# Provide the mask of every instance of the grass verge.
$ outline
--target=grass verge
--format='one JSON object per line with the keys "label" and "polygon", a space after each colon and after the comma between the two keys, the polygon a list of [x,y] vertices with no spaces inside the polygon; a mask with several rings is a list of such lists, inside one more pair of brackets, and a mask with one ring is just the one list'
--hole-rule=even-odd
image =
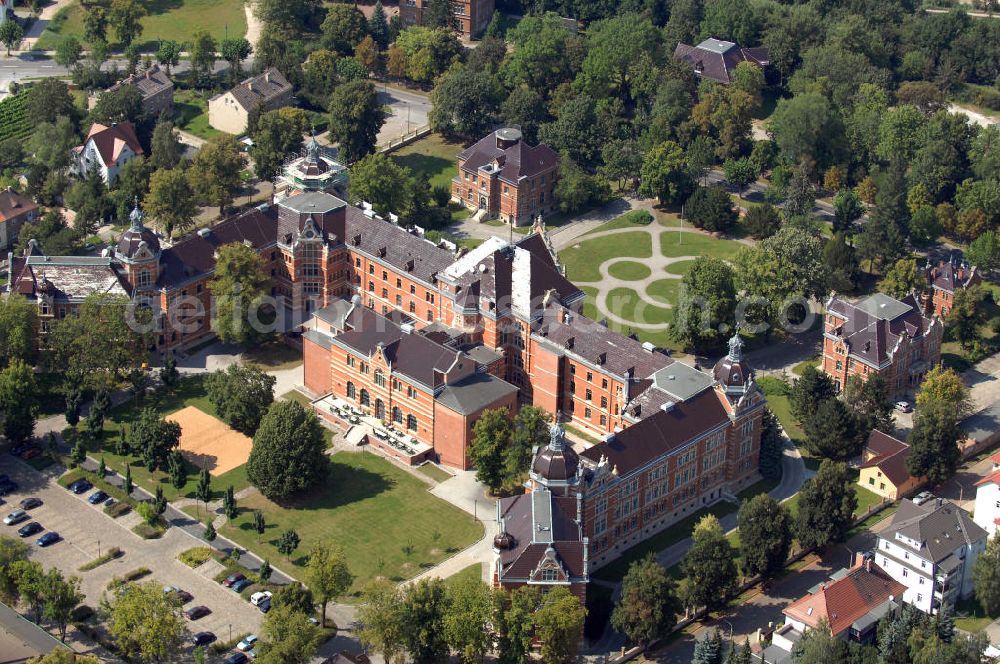
{"label": "grass verge", "polygon": [[123,550],[117,547],[112,547],[102,555],[79,567],[78,570],[83,572],[92,570],[112,560],[120,557],[124,554]]}
{"label": "grass verge", "polygon": [[417,468],[418,471],[434,480],[436,482],[442,482],[452,478],[454,476],[438,466],[428,461]]}

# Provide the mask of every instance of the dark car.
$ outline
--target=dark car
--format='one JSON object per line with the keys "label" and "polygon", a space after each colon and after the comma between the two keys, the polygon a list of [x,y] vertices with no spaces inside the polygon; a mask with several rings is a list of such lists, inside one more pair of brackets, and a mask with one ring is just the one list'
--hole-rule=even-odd
{"label": "dark car", "polygon": [[272,600],[268,599],[263,601],[258,604],[258,608],[260,612],[265,614],[269,612],[271,608],[271,601]]}
{"label": "dark car", "polygon": [[99,490],[89,496],[87,500],[92,505],[96,505],[103,502],[110,496],[102,490]]}
{"label": "dark car", "polygon": [[24,460],[29,460],[37,457],[42,454],[42,448],[35,446],[26,448],[20,455],[20,458]]}
{"label": "dark car", "polygon": [[214,633],[205,631],[207,632],[199,632],[193,635],[192,641],[195,646],[202,646],[210,644],[216,641],[217,637]]}
{"label": "dark car", "polygon": [[239,581],[245,580],[246,577],[242,573],[237,573],[227,577],[227,578],[222,581],[222,586],[229,588]]}
{"label": "dark car", "polygon": [[59,541],[61,537],[58,533],[50,531],[41,536],[37,541],[36,539],[36,545],[43,548],[55,543]]}
{"label": "dark car", "polygon": [[19,505],[21,509],[27,510],[35,508],[40,506],[43,504],[42,500],[36,497],[30,497],[20,501]]}
{"label": "dark car", "polygon": [[189,592],[179,589],[178,589],[175,594],[182,604],[189,602],[194,598]]}
{"label": "dark car", "polygon": [[37,522],[33,521],[23,526],[17,531],[19,536],[23,538],[31,536],[43,530],[43,527]]}
{"label": "dark car", "polygon": [[190,620],[197,620],[211,613],[211,611],[208,607],[202,606],[195,606],[184,611],[185,617]]}
{"label": "dark car", "polygon": [[71,484],[68,488],[76,495],[80,495],[84,493],[94,486],[88,481],[84,479],[79,479]]}
{"label": "dark car", "polygon": [[251,585],[253,583],[247,579],[240,579],[234,583],[230,586],[231,590],[238,593]]}
{"label": "dark car", "polygon": [[227,657],[223,662],[223,664],[244,664],[249,661],[248,655],[242,652],[236,652]]}

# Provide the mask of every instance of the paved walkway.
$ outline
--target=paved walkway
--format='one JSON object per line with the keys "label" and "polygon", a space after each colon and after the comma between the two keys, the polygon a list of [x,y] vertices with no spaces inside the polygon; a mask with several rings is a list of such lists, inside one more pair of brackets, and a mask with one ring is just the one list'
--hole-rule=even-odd
{"label": "paved walkway", "polygon": [[255,49],[260,38],[263,27],[263,22],[257,16],[253,9],[254,3],[252,0],[248,0],[244,5],[245,9],[247,28],[245,38]]}

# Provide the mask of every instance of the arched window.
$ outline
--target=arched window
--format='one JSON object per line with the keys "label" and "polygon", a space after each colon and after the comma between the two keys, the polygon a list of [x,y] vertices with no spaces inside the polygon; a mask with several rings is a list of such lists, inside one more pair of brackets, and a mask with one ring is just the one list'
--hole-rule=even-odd
{"label": "arched window", "polygon": [[370,406],[370,398],[369,394],[367,390],[363,388],[360,393],[360,401],[361,405],[366,406]]}
{"label": "arched window", "polygon": [[412,414],[407,416],[407,429],[416,433],[417,429],[417,418]]}
{"label": "arched window", "polygon": [[380,387],[385,387],[386,383],[384,373],[379,369],[375,370],[374,378],[375,384]]}
{"label": "arched window", "polygon": [[348,381],[346,388],[347,393],[347,397],[353,399],[356,397],[356,390],[353,382]]}
{"label": "arched window", "polygon": [[394,407],[392,411],[393,415],[393,421],[401,425],[403,421],[403,415],[401,409],[398,407]]}

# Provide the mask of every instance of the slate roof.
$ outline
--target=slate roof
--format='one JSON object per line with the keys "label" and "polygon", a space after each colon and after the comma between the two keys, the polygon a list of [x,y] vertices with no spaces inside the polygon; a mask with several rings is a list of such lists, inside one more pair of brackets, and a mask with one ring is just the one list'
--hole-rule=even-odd
{"label": "slate roof", "polygon": [[93,292],[129,296],[122,276],[114,267],[110,258],[102,257],[82,257],[78,256],[48,257],[40,254],[26,257],[15,257],[11,263],[12,291],[28,296],[48,295],[56,301],[80,302]]}
{"label": "slate roof", "polygon": [[158,64],[153,64],[144,71],[136,73],[122,80],[117,82],[105,92],[110,93],[116,92],[125,86],[135,87],[140,93],[144,100],[166,90],[174,88],[174,84]]}
{"label": "slate roof", "polygon": [[93,140],[104,164],[109,165],[116,163],[126,145],[137,155],[143,155],[143,149],[137,138],[133,125],[129,122],[123,122],[107,126],[95,122],[91,127],[81,149]]}
{"label": "slate roof", "polygon": [[388,263],[404,274],[408,274],[427,283],[433,283],[437,274],[443,271],[456,260],[452,253],[433,244],[392,223],[367,217],[362,210],[354,207],[348,207],[346,217],[346,243]]}
{"label": "slate roof", "polygon": [[817,591],[802,597],[788,605],[782,613],[803,623],[808,627],[815,628],[823,618],[829,623],[832,635],[838,636],[868,614],[877,610],[892,597],[901,598],[906,587],[895,580],[876,564],[869,562],[852,568],[844,577],[822,585]]}
{"label": "slate roof", "polygon": [[625,475],[653,459],[680,447],[716,427],[731,422],[715,390],[702,392],[690,400],[674,404],[669,410],[657,410],[636,423],[615,434],[610,440],[606,440],[582,452],[581,456],[595,463],[605,456],[609,464],[616,467],[619,475]]}
{"label": "slate roof", "polygon": [[37,210],[39,206],[32,199],[21,194],[9,187],[4,190],[0,190],[0,224],[17,217],[27,214],[33,210]]}
{"label": "slate roof", "polygon": [[458,161],[464,161],[463,170],[475,172],[481,167],[496,161],[500,169],[498,179],[516,185],[521,177],[531,177],[553,169],[558,165],[558,154],[544,143],[533,147],[526,144],[523,139],[505,149],[497,146],[497,132],[505,131],[501,129],[486,136],[459,154]]}
{"label": "slate roof", "polygon": [[731,83],[731,73],[740,62],[748,61],[763,67],[769,64],[769,51],[766,47],[743,48],[731,42],[710,38],[695,46],[678,43],[673,56],[692,65],[700,77],[726,84]]}
{"label": "slate roof", "polygon": [[544,557],[547,548],[552,547],[570,576],[580,578],[586,575],[586,545],[583,541],[582,531],[575,519],[577,510],[576,499],[572,497],[554,495],[547,489],[537,489],[533,492],[500,499],[499,511],[502,525],[500,529],[514,538],[514,547],[500,551],[500,580],[527,579]]}
{"label": "slate roof", "polygon": [[912,478],[906,469],[906,463],[910,450],[909,445],[889,435],[874,429],[870,434],[865,446],[866,451],[877,455],[862,464],[862,468],[877,467],[897,488]]}
{"label": "slate roof", "polygon": [[[251,112],[264,105],[280,95],[288,93],[292,87],[278,69],[271,67],[264,72],[254,77],[249,78],[222,94],[231,93],[234,98],[247,112]],[[218,95],[212,99],[215,99],[222,95]]]}
{"label": "slate roof", "polygon": [[[894,544],[920,552],[921,556],[927,558],[937,564],[943,563],[959,546],[972,544],[985,539],[987,535],[986,531],[974,522],[969,514],[949,501],[931,500],[919,506],[908,499],[904,499],[894,514],[891,524],[880,536],[894,542]],[[896,537],[897,533],[922,544],[918,550]]]}
{"label": "slate roof", "polygon": [[495,404],[500,400],[518,391],[517,387],[503,380],[485,372],[477,372],[456,382],[445,385],[436,397],[436,401],[454,411],[463,415],[473,415],[485,408]]}
{"label": "slate roof", "polygon": [[950,261],[941,261],[937,267],[932,267],[929,271],[929,279],[933,288],[953,293],[957,290],[969,286],[978,276],[976,267],[960,263],[954,259]]}
{"label": "slate roof", "polygon": [[900,338],[904,333],[913,339],[926,333],[934,322],[932,318],[924,315],[914,295],[910,293],[900,301],[879,293],[855,302],[836,296],[831,297],[826,304],[827,313],[845,320],[828,334],[842,339],[848,347],[849,355],[863,360],[874,366],[879,366],[890,358]]}

